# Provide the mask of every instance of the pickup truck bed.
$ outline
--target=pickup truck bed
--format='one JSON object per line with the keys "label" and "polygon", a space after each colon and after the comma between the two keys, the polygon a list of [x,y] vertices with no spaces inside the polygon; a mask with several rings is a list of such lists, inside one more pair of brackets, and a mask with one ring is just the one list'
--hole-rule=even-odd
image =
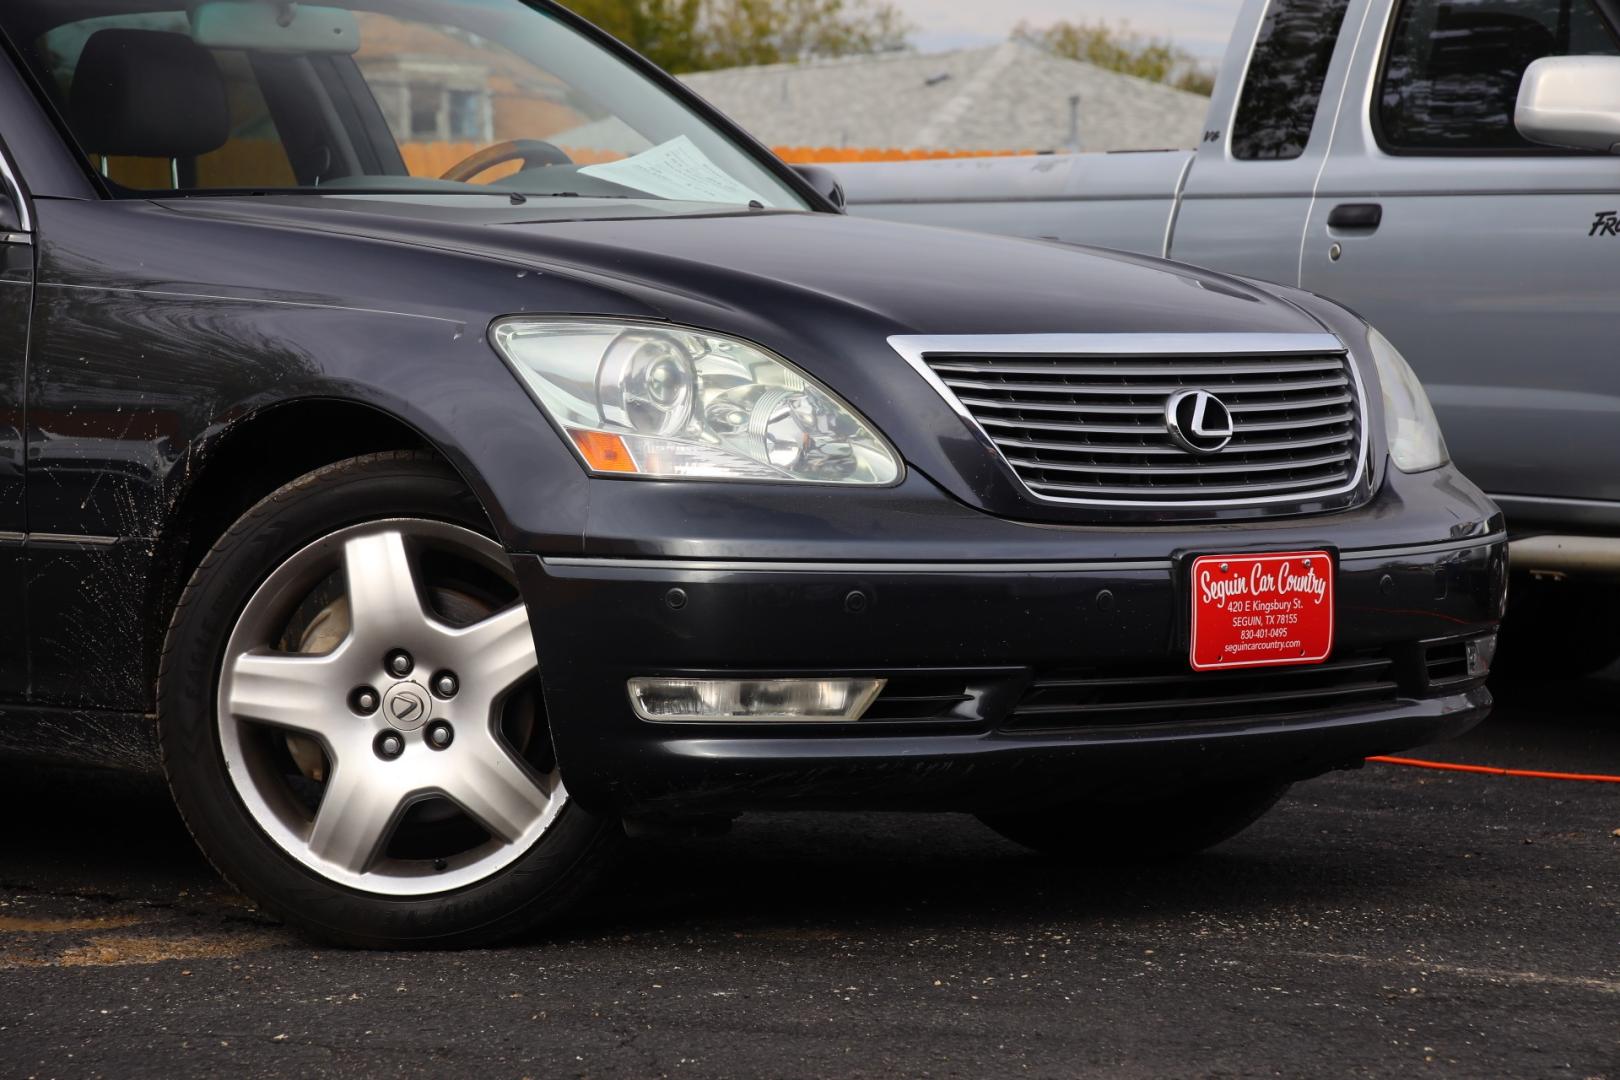
{"label": "pickup truck bed", "polygon": [[1072,241],[1163,256],[1179,195],[1195,156],[1192,151],[1148,151],[1143,152],[945,160],[938,162],[882,162],[838,166],[852,213],[1035,238]]}

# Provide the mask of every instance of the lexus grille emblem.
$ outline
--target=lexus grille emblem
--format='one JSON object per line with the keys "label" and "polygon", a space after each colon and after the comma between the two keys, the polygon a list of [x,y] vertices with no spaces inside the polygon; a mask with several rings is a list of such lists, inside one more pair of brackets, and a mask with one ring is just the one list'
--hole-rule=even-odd
{"label": "lexus grille emblem", "polygon": [[1235,433],[1233,419],[1229,408],[1218,398],[1207,390],[1179,390],[1168,399],[1165,409],[1166,424],[1173,441],[1194,454],[1205,455],[1217,453],[1230,443]]}

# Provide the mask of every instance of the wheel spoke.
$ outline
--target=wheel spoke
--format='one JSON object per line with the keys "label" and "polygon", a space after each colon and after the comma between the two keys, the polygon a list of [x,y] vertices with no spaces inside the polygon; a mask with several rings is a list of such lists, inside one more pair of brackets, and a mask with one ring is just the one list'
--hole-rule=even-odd
{"label": "wheel spoke", "polygon": [[311,852],[318,857],[334,863],[353,873],[364,873],[383,851],[398,817],[402,801],[397,790],[382,783],[368,763],[363,761],[347,763],[340,760],[335,773],[328,783],[311,829],[308,841]]}
{"label": "wheel spoke", "polygon": [[460,658],[456,663],[464,686],[493,700],[534,671],[537,666],[536,650],[525,606],[520,602],[472,625],[449,634]]}
{"label": "wheel spoke", "polygon": [[348,540],[344,545],[344,563],[353,635],[365,641],[390,640],[404,629],[422,625],[425,618],[410,557],[402,535],[395,530]]}
{"label": "wheel spoke", "polygon": [[312,656],[255,651],[240,655],[232,662],[224,704],[225,712],[238,719],[254,721],[317,735],[326,735],[345,720],[343,691],[333,687],[342,683],[336,670],[338,655]]}
{"label": "wheel spoke", "polygon": [[510,842],[519,838],[547,808],[550,797],[491,734],[468,740],[452,780],[442,785],[445,794],[499,839]]}

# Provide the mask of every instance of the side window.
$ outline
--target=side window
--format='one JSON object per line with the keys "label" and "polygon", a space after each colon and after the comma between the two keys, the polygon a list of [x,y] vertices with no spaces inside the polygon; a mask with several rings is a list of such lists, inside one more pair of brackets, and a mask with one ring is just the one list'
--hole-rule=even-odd
{"label": "side window", "polygon": [[1551,153],[1567,152],[1536,146],[1518,134],[1514,122],[1515,105],[1526,67],[1541,57],[1565,55],[1620,55],[1620,42],[1591,0],[1404,0],[1393,26],[1375,100],[1375,128],[1386,150],[1411,153],[1482,152],[1541,149]]}
{"label": "side window", "polygon": [[[217,50],[212,54],[225,84],[230,113],[230,134],[225,144],[182,164],[181,186],[225,188],[271,185],[296,185],[293,170],[260,87],[255,67],[247,52]],[[36,55],[42,57],[48,73],[48,83],[63,104],[70,100],[79,62],[91,35],[103,30],[142,30],[187,35],[190,27],[183,12],[154,12],[100,17],[64,25],[48,33],[35,46]],[[92,164],[110,180],[127,188],[159,190],[174,187],[176,166],[166,159],[128,156],[103,156],[92,153]]]}
{"label": "side window", "polygon": [[1315,120],[1327,73],[1350,0],[1274,0],[1264,17],[1249,66],[1232,130],[1232,153],[1239,160],[1287,160],[1302,156]]}

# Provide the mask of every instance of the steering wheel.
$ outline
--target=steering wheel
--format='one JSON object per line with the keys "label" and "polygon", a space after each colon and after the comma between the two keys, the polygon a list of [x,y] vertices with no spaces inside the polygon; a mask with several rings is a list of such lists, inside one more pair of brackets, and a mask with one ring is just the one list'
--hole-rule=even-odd
{"label": "steering wheel", "polygon": [[517,139],[497,143],[474,153],[448,169],[440,178],[448,181],[465,182],[498,165],[516,160],[521,161],[523,169],[541,166],[574,164],[572,159],[562,150],[550,142],[534,139]]}

